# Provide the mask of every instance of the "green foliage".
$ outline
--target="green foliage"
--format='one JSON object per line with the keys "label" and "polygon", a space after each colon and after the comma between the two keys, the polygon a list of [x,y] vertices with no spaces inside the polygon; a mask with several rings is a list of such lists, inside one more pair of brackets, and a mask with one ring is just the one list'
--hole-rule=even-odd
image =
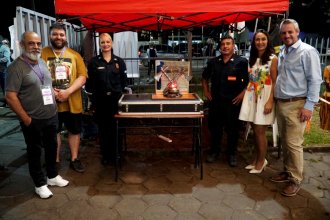
{"label": "green foliage", "polygon": [[304,138],[305,138],[304,142],[304,146],[315,146],[330,145],[330,131],[324,130],[320,128],[320,122],[319,111],[319,107],[315,107],[315,108],[312,119],[311,127],[309,132],[306,132]]}

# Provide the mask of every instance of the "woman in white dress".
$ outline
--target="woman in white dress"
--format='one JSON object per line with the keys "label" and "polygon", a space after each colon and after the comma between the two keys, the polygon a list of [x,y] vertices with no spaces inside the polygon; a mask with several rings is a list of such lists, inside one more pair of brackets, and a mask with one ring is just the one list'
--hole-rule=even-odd
{"label": "woman in white dress", "polygon": [[240,120],[250,122],[253,130],[256,147],[256,154],[252,163],[245,167],[251,173],[261,173],[268,163],[265,157],[267,152],[267,143],[266,132],[268,125],[273,125],[275,118],[275,106],[273,94],[274,92],[274,85],[276,81],[277,73],[277,58],[274,52],[274,50],[269,39],[269,34],[264,30],[257,30],[252,41],[249,62],[250,69],[249,70],[249,83],[245,93],[239,117]]}

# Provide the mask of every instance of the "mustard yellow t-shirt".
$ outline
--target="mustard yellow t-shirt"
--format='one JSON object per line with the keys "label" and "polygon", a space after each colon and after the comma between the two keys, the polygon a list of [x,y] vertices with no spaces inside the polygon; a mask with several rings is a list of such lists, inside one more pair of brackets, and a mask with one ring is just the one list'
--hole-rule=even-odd
{"label": "mustard yellow t-shirt", "polygon": [[[72,85],[76,78],[83,76],[88,77],[86,67],[82,57],[79,53],[70,48],[65,49],[62,55],[60,53],[56,53],[57,57],[55,55],[51,47],[46,47],[42,49],[41,57],[46,63],[50,72],[51,72],[53,76],[54,71],[54,63],[57,58],[63,61],[63,65],[65,65],[66,70],[69,81],[69,86]],[[64,102],[57,102],[58,108],[58,112],[62,112],[69,111],[72,113],[82,113],[83,109],[82,104],[82,99],[81,90],[77,90],[69,96],[68,101]]]}

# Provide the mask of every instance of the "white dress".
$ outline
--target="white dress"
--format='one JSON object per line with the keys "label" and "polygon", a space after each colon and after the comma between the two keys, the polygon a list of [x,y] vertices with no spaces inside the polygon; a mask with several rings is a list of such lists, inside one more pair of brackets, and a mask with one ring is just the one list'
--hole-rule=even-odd
{"label": "white dress", "polygon": [[273,54],[267,64],[261,65],[259,57],[257,59],[255,65],[253,65],[249,72],[249,83],[243,99],[239,117],[240,120],[254,123],[260,125],[273,125],[275,118],[275,104],[274,102],[272,112],[268,114],[264,114],[264,106],[268,100],[271,92],[272,82],[270,74],[270,68],[272,60],[275,56]]}

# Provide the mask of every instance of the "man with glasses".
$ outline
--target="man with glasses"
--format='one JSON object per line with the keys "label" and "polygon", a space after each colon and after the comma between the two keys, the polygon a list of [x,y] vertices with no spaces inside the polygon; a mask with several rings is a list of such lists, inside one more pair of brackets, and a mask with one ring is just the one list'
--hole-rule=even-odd
{"label": "man with glasses", "polygon": [[[56,150],[57,148],[56,131],[58,123],[57,114],[57,109],[54,91],[52,88],[52,82],[51,75],[44,61],[40,59],[41,45],[41,38],[36,32],[25,32],[22,36],[20,44],[23,53],[8,66],[8,75],[6,79],[6,100],[9,106],[18,116],[27,147],[28,162],[30,175],[35,185],[35,192],[43,199],[49,198],[53,195],[47,186],[57,186],[62,187],[67,186],[69,182],[61,177],[58,173],[56,167]],[[41,162],[42,148],[44,148],[45,161],[47,177],[44,175]]]}

